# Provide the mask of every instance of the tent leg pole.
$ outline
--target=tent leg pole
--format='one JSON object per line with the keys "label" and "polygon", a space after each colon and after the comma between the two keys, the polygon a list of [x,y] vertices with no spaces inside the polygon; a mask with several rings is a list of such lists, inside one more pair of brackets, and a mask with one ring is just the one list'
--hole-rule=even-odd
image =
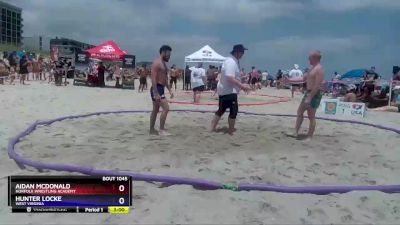
{"label": "tent leg pole", "polygon": [[183,80],[182,78],[183,82],[183,86],[182,90],[185,90],[185,78],[186,66],[186,62],[184,63],[183,74]]}
{"label": "tent leg pole", "polygon": [[388,105],[390,108],[391,104],[392,94],[392,90],[393,80],[391,80],[389,84],[389,88],[390,86],[389,91],[389,100]]}

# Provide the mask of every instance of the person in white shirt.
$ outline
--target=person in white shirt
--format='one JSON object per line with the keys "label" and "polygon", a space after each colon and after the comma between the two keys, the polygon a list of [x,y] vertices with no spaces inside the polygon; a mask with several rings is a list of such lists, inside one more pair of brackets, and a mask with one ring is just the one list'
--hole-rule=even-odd
{"label": "person in white shirt", "polygon": [[205,90],[206,76],[206,72],[204,68],[202,68],[202,63],[199,63],[197,69],[196,67],[192,67],[190,68],[191,72],[191,86],[193,89],[193,97],[194,103],[198,103],[200,102],[201,92],[203,92]]}
{"label": "person in white shirt", "polygon": [[[300,81],[302,82],[303,76],[303,72],[299,69],[299,65],[298,64],[294,64],[294,69],[293,69],[289,72],[289,76],[291,80],[298,81],[302,80]],[[297,89],[301,89],[303,85],[302,83],[294,83],[291,86],[292,99],[293,97],[294,99],[294,93]]]}
{"label": "person in white shirt", "polygon": [[261,73],[262,77],[262,85],[266,87],[268,86],[267,80],[268,74],[268,73],[269,72],[265,71]]}
{"label": "person in white shirt", "polygon": [[243,56],[246,49],[243,45],[239,44],[234,46],[231,52],[231,56],[226,59],[222,66],[221,75],[217,86],[217,90],[219,97],[219,107],[215,114],[214,118],[211,124],[211,132],[217,132],[216,128],[219,121],[221,117],[225,112],[228,107],[230,111],[228,121],[229,126],[228,133],[232,136],[235,130],[235,122],[238,111],[238,99],[237,97],[241,89],[248,93],[251,89],[248,84],[241,84],[240,74],[239,61]]}
{"label": "person in white shirt", "polygon": [[341,79],[341,75],[339,74],[337,73],[339,72],[334,72],[334,80],[336,80],[336,81]]}

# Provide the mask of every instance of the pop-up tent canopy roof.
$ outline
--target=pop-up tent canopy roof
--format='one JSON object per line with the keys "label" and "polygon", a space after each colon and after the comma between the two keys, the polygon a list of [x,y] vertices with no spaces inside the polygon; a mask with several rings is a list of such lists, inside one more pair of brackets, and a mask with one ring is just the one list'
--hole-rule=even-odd
{"label": "pop-up tent canopy roof", "polygon": [[110,40],[100,45],[86,51],[90,53],[90,58],[94,58],[97,59],[110,61],[117,60],[123,60],[125,55],[129,54],[128,53],[120,48],[114,41]]}
{"label": "pop-up tent canopy roof", "polygon": [[[206,45],[199,50],[185,57],[185,68],[187,63],[201,63],[199,62],[208,63],[216,63],[221,64],[227,59],[219,54],[208,45]],[[184,79],[183,86],[184,88],[185,80],[185,76],[183,76],[183,81]]]}
{"label": "pop-up tent canopy roof", "polygon": [[193,63],[197,62],[212,63],[223,63],[225,59],[225,57],[224,57],[219,54],[208,45],[206,45],[199,50],[190,55],[186,56],[185,59],[185,63]]}

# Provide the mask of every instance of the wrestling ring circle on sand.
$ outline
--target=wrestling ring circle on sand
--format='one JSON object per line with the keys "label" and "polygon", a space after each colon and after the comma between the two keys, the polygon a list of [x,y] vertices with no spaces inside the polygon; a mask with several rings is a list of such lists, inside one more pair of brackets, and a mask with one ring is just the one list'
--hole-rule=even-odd
{"label": "wrestling ring circle on sand", "polygon": [[[173,185],[190,185],[196,188],[204,190],[210,190],[225,189],[235,191],[248,191],[252,190],[280,192],[285,193],[304,193],[315,194],[344,193],[352,191],[379,191],[387,193],[400,193],[400,185],[380,185],[334,186],[281,186],[265,184],[261,184],[241,183],[237,184],[223,183],[201,179],[183,177],[152,175],[124,171],[108,170],[103,170],[90,167],[79,166],[51,163],[45,163],[25,158],[15,151],[15,146],[25,137],[32,133],[39,126],[47,126],[53,123],[69,119],[74,119],[83,118],[100,115],[115,114],[128,114],[149,113],[152,111],[142,110],[135,111],[119,111],[99,112],[87,114],[62,117],[46,121],[36,121],[21,133],[10,139],[8,147],[8,156],[12,159],[23,169],[27,166],[33,167],[39,170],[51,170],[73,172],[77,172],[89,175],[98,175],[131,176],[133,180],[138,181],[167,183]],[[400,134],[400,130],[394,128],[363,122],[319,117],[318,119],[321,120],[362,125],[393,132]],[[246,112],[239,112],[242,114],[252,116],[296,117],[295,115],[281,114],[270,114]],[[195,110],[171,110],[174,112],[199,113],[213,113],[213,111]]]}
{"label": "wrestling ring circle on sand", "polygon": [[[292,100],[288,97],[276,96],[266,94],[262,94],[252,93],[247,95],[243,94],[239,95],[239,106],[249,107],[254,106],[262,106],[267,105],[288,102]],[[218,101],[218,96],[212,97],[217,99],[210,99],[210,97],[214,92],[212,91],[206,91],[202,92],[202,99],[207,98],[209,98],[207,101],[202,100],[200,103],[194,103],[192,100],[184,99],[179,100],[179,98],[188,98],[194,93],[190,91],[185,91],[184,90],[183,95],[178,95],[173,99],[169,99],[169,103],[175,104],[186,105],[212,106],[216,106],[219,104]],[[262,97],[266,97],[274,99],[272,100],[254,99],[250,99],[249,96]],[[242,100],[246,100],[246,98],[249,100],[255,100],[251,102],[244,101]]]}

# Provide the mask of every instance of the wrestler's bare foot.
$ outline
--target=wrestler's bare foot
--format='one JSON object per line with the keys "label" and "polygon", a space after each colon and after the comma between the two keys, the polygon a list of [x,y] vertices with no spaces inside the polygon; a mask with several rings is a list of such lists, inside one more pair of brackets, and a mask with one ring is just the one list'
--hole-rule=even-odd
{"label": "wrestler's bare foot", "polygon": [[305,142],[311,142],[312,141],[312,137],[307,137],[301,141]]}
{"label": "wrestler's bare foot", "polygon": [[166,129],[162,130],[160,129],[159,134],[161,136],[170,136],[173,135],[165,130]]}
{"label": "wrestler's bare foot", "polygon": [[233,135],[236,130],[237,129],[232,129],[234,130],[228,130],[228,132],[227,133],[232,136],[233,136]]}
{"label": "wrestler's bare foot", "polygon": [[159,135],[159,132],[158,131],[154,129],[155,130],[150,130],[149,133],[151,135]]}

